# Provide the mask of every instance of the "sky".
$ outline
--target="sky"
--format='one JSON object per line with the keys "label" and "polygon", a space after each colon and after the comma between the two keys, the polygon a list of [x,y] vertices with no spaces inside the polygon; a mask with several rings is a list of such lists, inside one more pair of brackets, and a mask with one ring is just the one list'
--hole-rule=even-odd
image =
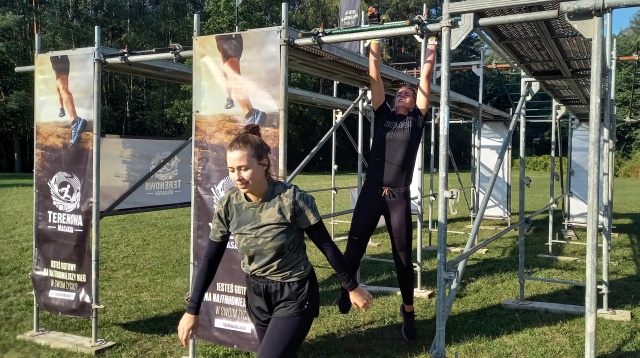
{"label": "sky", "polygon": [[640,7],[629,7],[631,8],[613,9],[613,19],[612,30],[614,34],[618,34],[621,30],[629,26],[630,20],[636,12],[640,11]]}

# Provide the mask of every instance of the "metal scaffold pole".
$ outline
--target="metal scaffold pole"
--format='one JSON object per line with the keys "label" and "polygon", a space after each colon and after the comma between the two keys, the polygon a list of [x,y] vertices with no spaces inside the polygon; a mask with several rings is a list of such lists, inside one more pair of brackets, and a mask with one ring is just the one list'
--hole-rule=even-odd
{"label": "metal scaffold pole", "polygon": [[450,107],[450,76],[451,54],[451,16],[449,12],[449,0],[444,0],[443,6],[442,33],[441,87],[440,110],[439,139],[439,152],[438,215],[437,228],[438,232],[437,255],[437,265],[436,324],[436,331],[431,350],[432,357],[445,357],[445,330],[447,317],[446,306],[446,290],[450,280],[448,276],[449,272],[446,266],[447,256],[447,200],[446,195],[448,191],[448,158]]}
{"label": "metal scaffold pole", "polygon": [[598,238],[599,204],[600,141],[600,133],[602,109],[602,93],[603,35],[603,16],[599,14],[593,18],[593,31],[591,61],[591,79],[589,125],[589,154],[588,177],[587,218],[587,239],[585,313],[585,357],[591,358],[596,356],[597,297],[597,260]]}
{"label": "metal scaffold pole", "polygon": [[[521,95],[524,100],[524,102],[519,113],[520,134],[519,137],[519,221],[522,222],[525,217],[525,191],[526,147],[526,101],[528,88],[524,73],[522,73],[523,78],[521,82]],[[519,251],[518,255],[519,291],[519,300],[524,302],[525,292],[525,231],[526,227],[525,223],[521,223],[518,227],[518,243]]]}
{"label": "metal scaffold pole", "polygon": [[[552,102],[552,112],[551,143],[550,158],[551,156],[550,171],[549,194],[550,205],[554,203],[555,185],[555,174],[556,168],[555,164],[556,154],[556,129],[558,118],[558,104],[555,99]],[[548,244],[548,254],[553,255],[553,243],[554,211],[554,206],[549,208],[549,221]]]}
{"label": "metal scaffold pole", "polygon": [[283,2],[281,5],[282,19],[281,17],[280,49],[280,87],[279,120],[279,152],[278,167],[279,171],[278,176],[284,179],[287,175],[287,138],[288,116],[288,90],[289,50],[289,41],[287,37],[288,17],[288,2]]}
{"label": "metal scaffold pole", "polygon": [[94,72],[93,95],[94,97],[93,110],[95,117],[93,121],[93,187],[92,220],[92,318],[92,336],[91,343],[93,346],[97,345],[98,339],[98,322],[99,296],[99,256],[100,190],[100,149],[101,117],[101,85],[102,65],[99,60],[101,56],[101,28],[96,25],[95,30],[94,45],[95,49],[94,58]]}
{"label": "metal scaffold pole", "polygon": [[612,122],[611,99],[609,94],[613,90],[611,86],[612,50],[613,43],[612,38],[612,13],[610,10],[607,15],[607,28],[605,52],[607,88],[604,106],[604,124],[602,132],[604,144],[603,167],[604,173],[603,177],[602,196],[604,204],[603,211],[603,234],[602,257],[602,311],[606,313],[609,309],[609,267],[612,230],[612,209],[611,205],[612,189],[612,178],[614,174],[611,163],[612,159],[612,143],[611,134]]}
{"label": "metal scaffold pole", "polygon": [[[189,294],[191,292],[195,271],[194,256],[195,236],[195,225],[191,224],[190,227],[190,248],[189,281]],[[193,21],[193,33],[192,42],[193,48],[195,48],[197,37],[201,35],[201,31],[200,14],[194,14]],[[189,358],[195,358],[196,354],[195,352],[196,348],[195,337],[189,338],[188,355]],[[191,172],[191,182],[193,186],[191,192],[191,203],[195,202],[195,194],[197,190],[194,184],[195,182],[195,174],[193,170]],[[196,222],[196,211],[191,209],[191,223]],[[195,140],[192,140],[191,148],[193,154],[195,151]],[[192,138],[196,138],[195,131],[195,124],[192,127]],[[192,156],[192,165],[194,168],[196,164],[195,157]],[[192,110],[192,123],[195,123],[195,114]]]}
{"label": "metal scaffold pole", "polygon": [[[36,333],[40,330],[40,326],[39,315],[40,309],[35,295],[35,291],[33,291],[34,296],[33,299],[33,332]],[[34,64],[41,51],[41,36],[39,33],[35,33],[35,45]],[[37,129],[34,124],[34,147],[33,149],[35,154],[36,151],[37,139]],[[37,218],[36,204],[34,200],[33,205],[33,222],[37,223]],[[34,229],[33,240],[33,252],[35,253],[37,249],[36,244],[35,230]],[[37,194],[36,186],[36,182],[34,181],[33,190],[33,194],[35,198]],[[34,161],[34,174],[36,171],[36,161]],[[35,111],[36,104],[34,101],[34,113]]]}

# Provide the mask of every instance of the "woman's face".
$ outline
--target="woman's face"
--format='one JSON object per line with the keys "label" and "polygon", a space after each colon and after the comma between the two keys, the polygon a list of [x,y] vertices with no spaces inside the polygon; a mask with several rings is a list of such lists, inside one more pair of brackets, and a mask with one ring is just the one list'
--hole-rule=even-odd
{"label": "woman's face", "polygon": [[413,109],[416,104],[414,99],[414,95],[413,91],[407,88],[402,88],[396,93],[395,100],[395,109],[401,108],[405,108],[409,110]]}
{"label": "woman's face", "polygon": [[229,174],[234,183],[241,191],[244,194],[248,193],[253,194],[262,194],[256,192],[256,189],[263,188],[266,181],[267,181],[265,173],[267,164],[267,160],[266,159],[261,162],[258,161],[246,151],[242,150],[235,151],[227,151],[227,162]]}

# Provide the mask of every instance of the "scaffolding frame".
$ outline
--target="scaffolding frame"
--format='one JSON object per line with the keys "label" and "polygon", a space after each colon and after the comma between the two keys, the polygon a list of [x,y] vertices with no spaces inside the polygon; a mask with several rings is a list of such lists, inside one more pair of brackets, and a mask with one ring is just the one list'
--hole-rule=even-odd
{"label": "scaffolding frame", "polygon": [[[614,146],[612,134],[615,130],[615,121],[611,120],[614,99],[612,93],[615,88],[613,83],[610,41],[605,56],[603,44],[603,15],[614,8],[640,5],[639,1],[625,0],[579,1],[516,0],[498,1],[488,4],[482,0],[470,0],[453,3],[445,0],[443,6],[443,19],[439,25],[442,36],[442,64],[440,138],[439,198],[446,198],[448,193],[448,168],[447,164],[448,132],[450,122],[449,73],[451,66],[451,52],[460,37],[460,30],[471,22],[473,28],[481,28],[479,36],[513,65],[520,68],[531,79],[523,79],[522,94],[510,126],[511,134],[517,119],[520,123],[520,149],[519,222],[513,225],[519,229],[519,260],[520,294],[518,302],[524,302],[524,285],[526,277],[524,271],[524,246],[525,230],[534,216],[550,209],[550,216],[557,202],[567,196],[570,189],[570,172],[567,181],[567,191],[555,199],[551,183],[549,204],[528,217],[524,216],[525,184],[525,157],[526,99],[530,81],[536,81],[555,100],[566,106],[573,116],[579,119],[588,119],[590,132],[589,147],[587,235],[587,257],[585,307],[585,357],[595,357],[596,351],[595,331],[597,312],[597,270],[599,158],[599,142],[602,104],[600,93],[603,81],[603,60],[607,61],[607,83],[604,139],[606,145],[605,214],[608,218],[604,226],[603,265],[607,265],[610,248],[613,150]],[[450,261],[446,260],[447,238],[447,200],[440,200],[438,207],[438,254],[436,334],[430,353],[436,357],[445,357],[445,332],[446,322],[469,256],[504,233],[500,233],[474,246],[472,241],[477,232],[486,203],[481,204],[464,254]],[[535,38],[550,50],[548,63],[552,71],[545,72],[534,66],[542,62],[522,61],[522,50],[493,40],[500,37],[494,26],[530,22],[539,36]],[[570,37],[585,49],[591,48],[590,62],[588,54],[568,60],[562,51],[572,46],[552,38],[551,30],[569,24],[579,29]],[[383,37],[380,30],[372,37],[341,35],[313,38],[309,44],[301,40],[300,44],[314,45],[368,38]],[[604,294],[608,294],[608,268],[603,268]],[[452,14],[462,14],[463,24],[455,28]],[[432,25],[422,25],[419,30],[424,33],[434,31]],[[557,119],[555,104],[551,127],[555,133]],[[558,280],[536,279],[540,281],[563,283]],[[499,162],[504,158],[504,150],[500,151]],[[491,177],[490,189],[497,175]],[[566,14],[567,22],[560,16]],[[553,182],[555,173],[549,179]],[[608,305],[606,297],[603,306]],[[572,60],[577,63],[566,64]]]}
{"label": "scaffolding frame", "polygon": [[[524,229],[532,217],[551,209],[568,195],[570,184],[561,196],[553,198],[550,193],[550,203],[528,217],[524,217],[524,138],[526,119],[526,96],[531,82],[536,81],[557,101],[566,106],[573,117],[589,120],[589,163],[588,174],[587,255],[585,307],[585,357],[596,357],[597,279],[599,154],[599,141],[603,103],[600,90],[603,86],[603,78],[607,78],[604,111],[605,168],[607,172],[604,188],[605,212],[606,221],[603,232],[603,268],[610,252],[613,185],[613,163],[616,124],[614,118],[615,60],[609,35],[605,55],[603,16],[613,8],[639,6],[640,0],[586,0],[564,1],[542,0],[498,0],[488,3],[484,0],[470,0],[455,2],[444,0],[442,21],[437,24],[423,24],[404,28],[325,36],[294,40],[288,31],[287,3],[282,4],[281,61],[283,77],[281,81],[281,99],[284,104],[280,113],[280,128],[287,128],[287,101],[312,101],[326,105],[342,107],[347,103],[330,96],[316,95],[289,90],[286,75],[290,67],[296,70],[297,62],[289,66],[291,58],[304,53],[301,48],[312,49],[306,63],[310,74],[319,73],[312,60],[329,52],[332,61],[341,62],[346,58],[357,64],[360,60],[347,53],[341,55],[331,51],[319,50],[313,46],[354,40],[442,32],[442,74],[440,87],[434,86],[432,100],[439,99],[440,115],[438,213],[438,247],[437,282],[436,332],[430,352],[435,357],[444,357],[446,353],[445,336],[447,320],[469,256],[513,228],[519,227],[519,273],[521,289],[519,303],[524,300]],[[473,245],[486,205],[486,199],[481,203],[464,254],[447,261],[447,199],[451,197],[448,185],[448,160],[449,128],[451,114],[457,111],[470,114],[473,101],[454,95],[450,88],[451,50],[474,29],[482,39],[515,67],[520,68],[529,78],[523,79],[523,92],[509,127],[511,134],[519,121],[521,133],[520,205],[519,222],[477,245]],[[553,52],[550,64],[555,71],[546,72],[536,67],[539,63],[523,60],[518,48],[511,45],[519,41],[499,42],[500,35],[496,28],[504,24],[531,23],[542,35],[533,40],[542,41]],[[564,16],[581,31],[571,38],[591,48],[591,61],[581,58],[570,60],[577,63],[574,69],[568,66],[560,50],[566,48],[552,37],[551,30],[566,23]],[[383,72],[386,90],[392,91],[403,83],[414,83],[410,76],[395,75]],[[94,287],[94,312],[92,316],[92,344],[97,342],[98,286]],[[99,213],[94,212],[93,249],[97,250]],[[339,72],[329,77],[345,83],[363,81],[351,77],[339,78]],[[280,151],[286,154],[286,132],[280,131]],[[98,79],[103,65],[117,62],[112,59],[106,59],[95,66]],[[126,64],[149,61],[150,57],[141,56],[137,59],[128,57]],[[94,152],[99,149],[99,129],[94,134]],[[483,115],[499,117],[500,113],[491,113],[490,109],[481,107]],[[286,156],[281,156],[279,165],[280,171],[286,171]],[[195,14],[194,36],[199,35],[199,17]],[[154,60],[171,59],[175,54],[155,55]],[[605,282],[603,293],[608,293],[608,276],[603,278]],[[455,22],[453,14],[462,14],[462,21]],[[603,301],[603,310],[610,311],[606,297]],[[37,327],[37,305],[34,309],[34,327]],[[97,258],[92,268],[97,278]],[[94,46],[100,47],[99,31]],[[178,76],[174,81],[183,82],[185,77]],[[98,101],[96,117],[99,118],[100,105]],[[503,14],[516,8],[516,13]],[[499,162],[505,158],[502,150]],[[580,62],[589,64],[580,68]],[[361,113],[363,105],[360,101],[359,108]],[[495,182],[496,172],[490,181]],[[99,84],[93,91],[100,91]]]}

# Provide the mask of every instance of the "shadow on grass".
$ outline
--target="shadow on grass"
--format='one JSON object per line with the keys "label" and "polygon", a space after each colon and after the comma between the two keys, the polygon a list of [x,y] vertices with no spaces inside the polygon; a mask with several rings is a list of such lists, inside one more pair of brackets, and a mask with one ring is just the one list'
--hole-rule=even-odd
{"label": "shadow on grass", "polygon": [[0,189],[4,188],[21,187],[33,187],[33,178],[34,178],[33,174],[19,173],[0,173]]}
{"label": "shadow on grass", "polygon": [[23,182],[25,183],[20,182],[16,182],[14,183],[0,183],[0,189],[7,188],[29,187],[33,187],[33,183],[31,182]]}
{"label": "shadow on grass", "polygon": [[171,335],[176,333],[177,325],[185,311],[177,311],[166,315],[152,317],[134,321],[127,322],[119,324],[122,328],[126,330],[143,334],[156,335]]}
{"label": "shadow on grass", "polygon": [[[435,336],[436,326],[435,316],[430,313],[423,312],[417,316],[418,338],[415,342],[404,341],[400,333],[401,326],[399,316],[393,323],[373,328],[358,326],[347,332],[325,334],[305,343],[300,352],[303,357],[403,357],[427,354]],[[479,309],[450,315],[446,325],[446,341],[447,347],[453,343],[458,345],[470,341],[485,340],[489,341],[537,328],[556,325],[583,318],[576,315],[524,310],[508,309],[498,304]],[[611,285],[619,294],[611,294],[611,302],[614,307],[640,304],[640,297],[628,295],[629,290],[640,285],[640,278],[631,276],[612,281]],[[578,287],[571,287],[548,294],[526,296],[527,300],[539,302],[562,303],[581,304],[584,300],[584,290]],[[640,353],[622,351],[628,342],[620,342],[614,352],[601,355],[598,357],[640,357]],[[332,278],[321,283],[322,302],[332,302],[331,299],[336,293],[325,287]],[[336,314],[336,319],[358,320],[353,313],[343,316]],[[384,294],[376,293],[375,296],[379,297]],[[543,334],[540,339],[545,339]]]}
{"label": "shadow on grass", "polygon": [[[425,317],[434,313],[423,313],[422,317],[418,316],[419,337],[417,342],[406,342],[400,335],[400,321],[399,317],[389,324],[373,328],[367,327],[354,327],[351,332],[331,333],[319,336],[303,345],[301,355],[307,357],[331,357],[335,356],[356,357],[362,356],[375,357],[400,357],[427,354],[435,334],[435,316]],[[446,339],[447,345],[480,340],[492,340],[546,326],[556,326],[565,322],[582,319],[582,316],[534,311],[506,309],[500,303],[491,306],[454,314],[449,317],[446,327]],[[615,309],[640,306],[640,297],[635,293],[640,285],[640,214],[626,213],[614,217],[618,232],[629,235],[629,244],[623,242],[619,247],[626,259],[634,262],[632,269],[617,273],[620,278],[610,280],[610,306]],[[518,240],[511,238],[509,243],[499,248],[505,251],[501,258],[488,258],[470,262],[466,269],[461,288],[457,296],[457,300],[469,294],[464,288],[479,277],[496,275],[518,271]],[[540,217],[535,220],[527,238],[526,263],[542,269],[566,267],[553,261],[536,258],[537,254],[546,251],[548,217]],[[584,288],[571,286],[545,294],[526,295],[525,299],[530,301],[578,305],[584,305]],[[598,355],[605,358],[624,357],[640,357],[640,352],[625,352],[638,341],[637,333],[628,338],[616,342],[612,352]],[[381,272],[393,271],[392,264],[382,264],[392,266],[381,269],[367,267],[367,285],[397,285],[394,277],[380,278]],[[432,269],[423,271],[423,285],[435,287],[436,270]],[[321,283],[322,296],[335,294],[328,285],[337,286],[337,280],[333,277]],[[370,256],[378,258],[390,258],[390,253]],[[386,232],[386,228],[377,228],[376,233]],[[355,319],[348,314],[340,319]],[[333,302],[330,296],[321,302]],[[614,238],[613,249],[615,254],[616,243]],[[383,236],[379,241],[389,240]],[[599,248],[598,256],[602,256]]]}

